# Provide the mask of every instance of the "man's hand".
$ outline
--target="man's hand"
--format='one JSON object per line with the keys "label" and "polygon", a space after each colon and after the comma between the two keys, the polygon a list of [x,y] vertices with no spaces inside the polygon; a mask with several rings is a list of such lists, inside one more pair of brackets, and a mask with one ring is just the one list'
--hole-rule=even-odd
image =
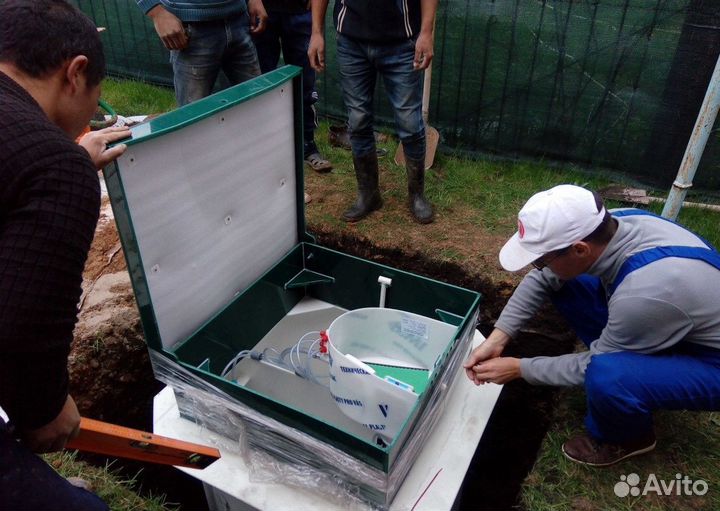
{"label": "man's hand", "polygon": [[23,443],[34,452],[39,453],[52,452],[62,450],[68,441],[74,438],[79,434],[80,418],[78,410],[72,397],[68,395],[64,405],[59,414],[49,423],[39,428],[25,432],[22,436]]}
{"label": "man's hand", "polygon": [[325,67],[325,45],[324,36],[319,33],[313,33],[311,36],[308,48],[308,56],[311,67],[318,72],[324,71]]}
{"label": "man's hand", "polygon": [[472,369],[474,372],[474,380],[475,385],[481,385],[487,383],[504,384],[508,382],[521,377],[520,363],[520,359],[509,357],[498,357],[475,365]]}
{"label": "man's hand", "polygon": [[476,380],[475,366],[484,361],[500,357],[504,348],[510,340],[510,336],[501,330],[495,328],[485,341],[472,351],[463,366],[465,368],[467,377],[472,381],[477,383]]}
{"label": "man's hand", "polygon": [[181,50],[188,46],[188,38],[182,23],[176,16],[168,11],[161,5],[157,5],[146,14],[152,19],[157,33],[164,45],[169,50]]}
{"label": "man's hand", "polygon": [[248,10],[250,21],[250,33],[254,35],[262,33],[266,28],[268,19],[268,15],[261,0],[248,0]]}
{"label": "man's hand", "polygon": [[432,32],[426,32],[422,31],[419,35],[416,41],[415,48],[415,54],[413,64],[413,68],[416,70],[424,70],[429,66],[433,58],[433,36]]}
{"label": "man's hand", "polygon": [[82,147],[86,149],[97,169],[101,169],[121,155],[126,150],[127,146],[123,144],[117,145],[110,149],[106,147],[113,142],[121,140],[131,135],[130,129],[126,127],[111,127],[96,131],[92,131],[83,136],[78,142]]}

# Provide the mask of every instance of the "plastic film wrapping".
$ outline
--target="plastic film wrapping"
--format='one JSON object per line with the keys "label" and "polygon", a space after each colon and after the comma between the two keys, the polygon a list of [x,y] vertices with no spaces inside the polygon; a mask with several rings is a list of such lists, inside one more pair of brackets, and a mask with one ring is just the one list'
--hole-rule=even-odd
{"label": "plastic film wrapping", "polygon": [[251,480],[259,482],[280,483],[303,488],[346,502],[351,502],[350,507],[360,506],[362,500],[380,509],[386,509],[399,489],[445,408],[448,396],[462,363],[470,348],[475,321],[471,321],[450,353],[444,370],[439,374],[425,405],[404,438],[397,440],[405,443],[388,473],[368,465],[337,448],[263,414],[229,395],[158,352],[149,350],[156,378],[174,389],[181,416],[219,435],[207,434],[209,442],[241,455],[250,470]]}
{"label": "plastic film wrapping", "polygon": [[[386,477],[384,473],[352,458],[343,452],[300,431],[260,413],[196,376],[177,363],[150,349],[150,356],[156,378],[174,390],[181,416],[232,441],[230,444],[210,435],[209,441],[216,445],[228,448],[241,456],[249,467],[255,468],[260,467],[264,458],[254,452],[258,450],[273,454],[277,460],[272,470],[253,470],[252,477],[260,482],[265,476],[267,482],[283,482],[312,489],[329,495],[344,496],[357,492],[356,488],[363,486],[384,490]],[[322,472],[321,467],[314,467],[307,462],[317,458],[324,460],[328,467],[334,467],[335,471]],[[330,480],[336,481],[335,485],[324,484]]]}

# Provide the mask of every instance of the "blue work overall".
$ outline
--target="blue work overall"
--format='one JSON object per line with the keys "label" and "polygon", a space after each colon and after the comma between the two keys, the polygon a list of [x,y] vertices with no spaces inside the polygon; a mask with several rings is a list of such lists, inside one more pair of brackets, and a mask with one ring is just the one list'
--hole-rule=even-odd
{"label": "blue work overall", "polygon": [[[671,348],[650,354],[644,354],[626,351],[598,354],[592,357],[585,376],[588,410],[585,423],[589,433],[602,442],[620,443],[644,437],[653,430],[652,412],[659,409],[720,410],[720,350],[688,342],[681,342]],[[563,287],[551,296],[554,305],[574,329],[580,339],[588,346],[599,337],[608,320],[608,299],[631,272],[666,257],[678,257],[702,260],[720,270],[720,254],[706,242],[710,250],[698,247],[676,246],[658,247],[640,252],[629,257],[622,266],[614,281],[606,291],[599,278],[585,274],[564,283]],[[640,210],[622,210],[612,214],[618,217],[636,215],[656,215]]]}

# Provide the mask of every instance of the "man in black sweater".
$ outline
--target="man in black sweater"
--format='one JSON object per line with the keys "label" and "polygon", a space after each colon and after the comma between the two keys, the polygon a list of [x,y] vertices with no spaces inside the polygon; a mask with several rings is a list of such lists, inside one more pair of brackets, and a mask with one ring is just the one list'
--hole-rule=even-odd
{"label": "man in black sweater", "polygon": [[79,145],[74,142],[95,112],[106,65],[98,32],[90,20],[67,2],[55,0],[5,0],[0,3],[0,404],[9,418],[8,424],[0,418],[0,509],[106,509],[105,504],[93,494],[70,485],[33,453],[59,450],[78,433],[80,416],[68,389],[67,361],[81,290],[82,273],[98,217],[100,197],[96,168],[108,163],[124,150],[123,145],[107,150],[105,145],[129,134],[128,130],[111,130],[88,137]]}
{"label": "man in black sweater", "polygon": [[[433,27],[438,0],[335,0],[334,19],[337,32],[337,55],[344,100],[348,113],[348,124],[358,188],[358,196],[354,204],[343,215],[344,220],[354,223],[383,206],[378,186],[378,165],[373,127],[373,95],[378,72],[383,79],[386,92],[394,111],[396,128],[404,149],[408,179],[408,205],[415,220],[421,223],[433,222],[433,209],[424,195],[426,141],[422,110],[423,70],[428,67],[433,56]],[[312,0],[313,27],[308,52],[310,63],[315,70],[322,71],[325,65],[324,20],[329,0]]]}

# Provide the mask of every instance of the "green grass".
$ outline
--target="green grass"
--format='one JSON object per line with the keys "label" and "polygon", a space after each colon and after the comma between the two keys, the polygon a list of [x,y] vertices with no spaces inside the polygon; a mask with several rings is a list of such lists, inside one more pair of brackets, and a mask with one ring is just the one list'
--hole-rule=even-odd
{"label": "green grass", "polygon": [[[427,193],[431,201],[440,207],[450,208],[461,204],[475,211],[478,225],[490,232],[506,233],[515,226],[516,212],[532,194],[560,183],[572,183],[594,188],[620,182],[637,187],[637,182],[629,178],[619,179],[617,173],[590,171],[570,164],[559,166],[542,160],[517,162],[467,158],[452,154],[437,154],[435,169],[439,170],[428,172]],[[173,90],[136,81],[108,78],[103,83],[103,98],[120,114],[126,116],[166,112],[176,106]],[[706,238],[716,247],[720,247],[720,213],[700,209],[685,207],[680,211],[679,222]],[[355,186],[350,151],[330,146],[324,142],[329,122],[322,122],[319,131],[318,141],[329,159],[335,163],[333,175],[340,178],[351,194]],[[390,137],[378,145],[389,153],[379,161],[386,171],[383,178],[392,180],[395,186],[389,192],[403,195],[405,171],[391,162],[398,144]],[[653,203],[646,208],[659,214],[662,210],[662,204]],[[667,190],[656,190],[655,196],[667,195]],[[621,203],[609,202],[609,207],[620,207]],[[687,200],[698,200],[689,195]]]}
{"label": "green grass", "polygon": [[[605,170],[592,171],[570,164],[560,166],[543,160],[514,162],[491,159],[474,159],[452,154],[437,153],[434,169],[427,174],[427,196],[437,207],[450,209],[461,204],[472,212],[478,226],[491,233],[506,234],[513,232],[516,225],[516,214],[528,198],[535,193],[561,183],[572,183],[594,189],[618,183],[634,187],[644,187],[655,196],[662,197],[667,195],[667,190],[655,190],[636,181]],[[688,207],[681,209],[678,221],[711,242],[715,247],[720,247],[720,212]],[[324,137],[320,134],[318,142],[322,151],[334,164],[333,179],[340,179],[351,197],[356,185],[349,151],[323,143]],[[380,159],[384,188],[389,181],[392,185],[384,192],[391,196],[404,197],[405,171],[392,162],[397,144],[391,137],[388,141],[379,143],[378,147],[389,151],[386,157]],[[652,202],[649,206],[638,206],[660,215],[663,205]],[[610,200],[606,204],[609,208],[633,206]],[[322,122],[318,133],[326,133],[329,122]],[[708,199],[702,197],[696,198],[691,194],[687,200],[703,202]],[[332,219],[333,224],[342,226],[343,222]],[[364,228],[361,222],[357,229],[362,233]],[[398,216],[398,221],[404,221],[404,217]]]}
{"label": "green grass", "polygon": [[145,115],[161,113],[173,109],[176,105],[174,93],[171,89],[150,85],[142,82],[129,80],[120,80],[112,78],[108,78],[103,81],[102,88],[102,98],[114,109],[117,114],[125,116]]}
{"label": "green grass", "polygon": [[168,507],[163,497],[152,496],[147,498],[139,496],[135,491],[136,483],[135,478],[127,479],[120,476],[110,466],[102,467],[96,467],[77,460],[74,452],[62,452],[44,455],[44,457],[48,463],[56,469],[62,477],[79,477],[91,483],[94,492],[114,511],[166,511],[174,507]]}
{"label": "green grass", "polygon": [[[583,416],[585,408],[583,389],[573,388],[560,392],[553,423],[542,445],[535,466],[525,482],[521,491],[522,507],[534,511],[612,510],[623,511],[680,511],[720,509],[720,491],[716,488],[720,477],[720,413],[674,412],[659,412],[654,416],[658,441],[657,448],[649,454],[627,460],[618,465],[601,469],[582,466],[568,460],[561,453],[561,444],[576,433],[582,432]],[[661,495],[650,491],[643,495],[642,491],[651,474],[668,484],[680,474],[694,481],[701,479],[708,483],[709,491],[704,495]],[[622,477],[633,473],[639,475],[641,493],[636,496],[618,497],[613,490]]]}
{"label": "green grass", "polygon": [[[709,241],[715,247],[720,249],[720,213],[699,208],[691,207],[684,207],[680,212],[678,218],[678,222],[686,226]],[[648,210],[660,214],[663,208],[662,204],[655,203],[648,206]],[[693,200],[689,197],[688,200]]]}
{"label": "green grass", "polygon": [[514,227],[517,211],[532,194],[560,183],[571,183],[596,188],[609,183],[609,179],[600,174],[594,175],[568,167],[564,169],[554,168],[542,162],[503,162],[484,160],[474,160],[458,157],[449,157],[444,161],[445,181],[435,183],[438,188],[434,192],[439,196],[438,205],[450,205],[457,201],[478,209],[482,219],[481,225],[491,233],[509,225]]}

